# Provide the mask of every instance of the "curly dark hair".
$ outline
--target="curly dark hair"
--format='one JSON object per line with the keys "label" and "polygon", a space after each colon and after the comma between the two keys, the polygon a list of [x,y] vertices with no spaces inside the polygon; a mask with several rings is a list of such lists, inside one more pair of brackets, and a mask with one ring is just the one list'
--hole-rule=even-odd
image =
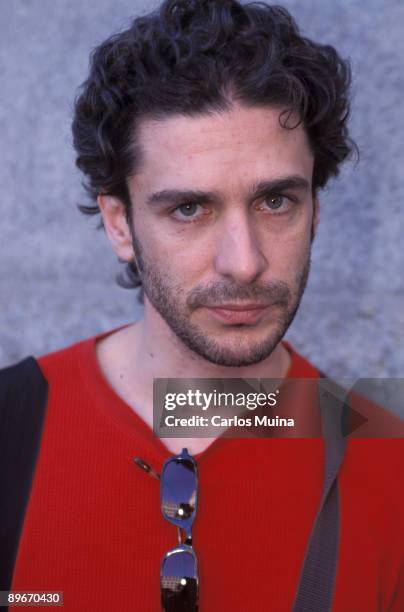
{"label": "curly dark hair", "polygon": [[[136,142],[136,126],[142,118],[160,118],[175,114],[190,116],[206,112],[230,110],[233,100],[251,106],[276,105],[287,109],[280,114],[281,125],[289,130],[303,122],[314,157],[313,194],[326,185],[330,177],[338,175],[340,165],[357,147],[348,135],[349,93],[351,74],[349,62],[341,59],[333,46],[317,44],[301,35],[294,20],[285,8],[257,2],[242,5],[235,0],[166,0],[154,12],[134,19],[129,28],[110,37],[92,52],[89,75],[76,96],[72,127],[74,147],[77,153],[76,165],[86,176],[84,185],[95,205],[78,205],[83,213],[92,215],[100,212],[95,200],[100,193],[116,196],[122,201],[129,222],[131,205],[126,179],[139,167],[141,153]],[[133,260],[126,266],[126,276],[118,276],[118,282],[122,287],[141,287],[139,272]],[[291,128],[287,121],[295,110],[300,121]]]}

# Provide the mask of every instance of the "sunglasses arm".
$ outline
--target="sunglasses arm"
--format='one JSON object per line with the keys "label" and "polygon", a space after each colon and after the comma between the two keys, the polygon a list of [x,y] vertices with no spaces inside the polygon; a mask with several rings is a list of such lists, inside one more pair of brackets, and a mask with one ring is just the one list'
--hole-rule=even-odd
{"label": "sunglasses arm", "polygon": [[135,464],[151,476],[158,480],[160,480],[160,474],[156,472],[153,468],[142,459],[139,457],[134,457],[133,459]]}

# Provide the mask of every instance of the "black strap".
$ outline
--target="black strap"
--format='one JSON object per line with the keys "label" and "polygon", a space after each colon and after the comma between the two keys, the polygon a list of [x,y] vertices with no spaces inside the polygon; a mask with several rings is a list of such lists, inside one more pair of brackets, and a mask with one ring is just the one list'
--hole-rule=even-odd
{"label": "black strap", "polygon": [[325,442],[325,464],[323,490],[318,512],[313,525],[307,548],[294,605],[293,612],[331,612],[334,592],[339,546],[340,534],[338,479],[337,475],[343,459],[346,447],[346,440],[344,434],[348,408],[344,390],[320,372],[321,376],[318,387],[319,404],[322,422],[322,429]]}
{"label": "black strap", "polygon": [[[16,365],[0,370],[0,571],[0,590],[10,590],[20,537],[39,450],[47,403],[48,385],[34,357],[28,357]],[[3,611],[8,608],[0,607]]]}

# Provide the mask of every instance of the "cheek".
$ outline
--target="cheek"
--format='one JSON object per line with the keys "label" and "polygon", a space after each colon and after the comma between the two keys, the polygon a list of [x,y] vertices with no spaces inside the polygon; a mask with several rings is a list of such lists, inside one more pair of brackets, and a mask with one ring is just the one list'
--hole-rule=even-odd
{"label": "cheek", "polygon": [[300,272],[305,266],[310,252],[310,229],[304,231],[300,228],[291,230],[286,232],[267,232],[265,236],[261,236],[262,250],[268,263],[268,273],[270,277],[287,280],[292,279],[296,276],[296,272]]}
{"label": "cheek", "polygon": [[148,267],[161,277],[164,277],[166,284],[179,290],[186,292],[197,284],[204,278],[209,267],[208,257],[212,250],[211,246],[204,245],[198,240],[190,240],[184,231],[174,232],[153,232],[148,230],[142,242],[145,262]]}
{"label": "cheek", "polygon": [[255,218],[255,231],[260,244],[271,250],[282,252],[284,258],[294,258],[305,252],[309,246],[311,241],[312,211],[312,205],[309,201],[298,203],[285,214],[275,215],[268,215],[263,213]]}
{"label": "cheek", "polygon": [[214,248],[215,232],[211,231],[202,231],[201,227],[193,224],[175,226],[165,222],[156,222],[151,220],[143,225],[139,232],[144,249],[148,255],[149,260],[162,266],[177,270],[182,269],[197,270],[206,265],[209,255],[213,255]]}

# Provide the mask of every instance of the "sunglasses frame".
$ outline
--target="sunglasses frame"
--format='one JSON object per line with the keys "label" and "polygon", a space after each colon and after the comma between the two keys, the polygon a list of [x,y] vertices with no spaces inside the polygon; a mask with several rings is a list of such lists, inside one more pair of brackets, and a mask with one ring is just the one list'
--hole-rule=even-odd
{"label": "sunglasses frame", "polygon": [[[181,453],[173,456],[165,461],[160,477],[160,508],[164,519],[178,527],[179,540],[179,544],[165,554],[161,562],[160,573],[161,605],[164,611],[163,587],[162,586],[164,575],[164,566],[167,559],[175,554],[186,553],[192,556],[194,563],[194,570],[197,594],[195,604],[195,612],[198,610],[199,590],[199,581],[198,562],[195,550],[192,545],[192,526],[197,514],[198,502],[198,489],[199,485],[197,463],[195,459],[189,454],[187,449],[183,448]],[[185,462],[186,460],[192,464],[195,478],[195,506],[192,515],[186,519],[178,519],[166,516],[163,510],[163,499],[164,477],[165,471],[170,464],[174,462]],[[186,535],[185,542],[181,542],[181,530],[184,530]]]}

